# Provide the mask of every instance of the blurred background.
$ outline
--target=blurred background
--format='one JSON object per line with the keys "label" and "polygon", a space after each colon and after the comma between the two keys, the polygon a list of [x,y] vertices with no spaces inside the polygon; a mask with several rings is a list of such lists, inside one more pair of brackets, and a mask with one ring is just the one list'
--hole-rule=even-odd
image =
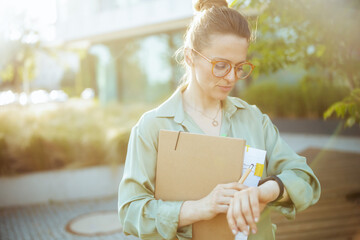
{"label": "blurred background", "polygon": [[[174,58],[174,52],[182,45],[184,32],[193,15],[192,1],[140,0],[58,0],[8,1],[2,0],[0,10],[0,108],[0,171],[1,175],[57,168],[101,164],[117,164],[123,162],[129,130],[134,125],[140,114],[164,101],[176,88],[183,71]],[[360,5],[356,0],[341,1],[337,0],[324,1],[236,0],[232,5],[249,18],[254,38],[249,51],[249,60],[257,66],[250,79],[238,83],[231,95],[240,97],[259,108],[273,118],[304,119],[342,118],[347,127],[359,126],[360,48],[360,36],[358,28]]]}
{"label": "blurred background", "polygon": [[[175,90],[184,71],[176,61],[174,53],[183,44],[183,36],[194,13],[191,0],[14,0],[10,1],[0,0],[0,176],[4,178],[52,170],[69,169],[80,169],[93,166],[110,166],[114,169],[124,163],[130,130],[142,113],[157,106]],[[356,150],[359,138],[360,110],[360,2],[356,0],[236,0],[227,2],[248,17],[252,30],[252,41],[247,58],[257,67],[251,77],[245,81],[240,81],[231,94],[257,106],[277,124],[280,130],[302,133],[307,132],[317,133],[318,129],[325,127],[324,131],[317,134],[327,134],[329,139],[335,134],[345,133],[353,138],[349,140]]]}

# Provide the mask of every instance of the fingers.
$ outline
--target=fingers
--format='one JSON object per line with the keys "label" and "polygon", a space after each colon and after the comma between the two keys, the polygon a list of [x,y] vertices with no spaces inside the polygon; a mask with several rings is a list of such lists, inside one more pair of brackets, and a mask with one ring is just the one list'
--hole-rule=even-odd
{"label": "fingers", "polygon": [[[235,222],[235,226],[238,226],[235,230],[239,229],[244,232],[248,231],[249,226],[255,231],[257,231],[255,218],[258,219],[260,214],[257,193],[254,189],[238,183],[234,181],[233,183],[221,184],[217,185],[212,192],[211,197],[211,201],[210,208],[212,212],[216,215],[219,213],[228,213],[231,203],[232,197],[236,199],[234,206],[232,206],[230,213],[232,212],[232,218],[229,218],[229,226],[231,225],[231,221]],[[247,191],[240,191],[236,189],[244,189]]]}
{"label": "fingers", "polygon": [[229,190],[221,190],[217,193],[216,200],[216,204],[225,205],[230,205],[231,199],[232,199],[234,195],[237,191],[227,189]]}
{"label": "fingers", "polygon": [[[249,195],[247,195],[243,194],[241,198],[241,210],[247,226],[246,225],[246,230],[249,230],[249,226],[252,230],[255,234],[257,230],[256,225],[253,214],[252,209],[253,208],[251,204],[250,198],[251,194]],[[244,228],[243,230],[245,230]]]}
{"label": "fingers", "polygon": [[245,206],[243,206],[245,201],[244,202],[244,197],[247,197],[247,195],[241,194],[236,194],[239,196],[238,198],[233,200],[233,218],[235,219],[237,228],[246,235],[248,235],[249,234],[248,229],[248,225],[243,211],[244,207],[249,207],[248,204],[245,204]]}
{"label": "fingers", "polygon": [[221,184],[217,185],[209,195],[204,198],[205,204],[207,206],[208,210],[210,213],[208,217],[210,219],[220,213],[226,213],[230,204],[230,202],[236,192],[238,192],[237,190],[233,189],[236,185],[233,183],[229,184]]}
{"label": "fingers", "polygon": [[251,205],[252,212],[254,219],[255,223],[257,223],[259,221],[260,217],[260,207],[258,194],[254,191],[251,191],[250,194],[249,198]]}
{"label": "fingers", "polygon": [[230,201],[229,211],[228,212],[227,217],[229,225],[233,230],[235,229],[234,225],[242,232],[246,235],[250,234],[249,233],[249,226],[254,234],[257,232],[257,228],[256,224],[260,217],[260,213],[258,196],[258,192],[256,188],[249,188],[243,191],[235,193],[233,200]]}
{"label": "fingers", "polygon": [[227,212],[227,218],[228,224],[230,229],[234,235],[239,231],[237,226],[236,221],[234,218],[233,211],[234,213],[233,206],[233,200],[232,198]]}
{"label": "fingers", "polygon": [[229,208],[229,205],[217,205],[217,212],[220,213],[227,213]]}
{"label": "fingers", "polygon": [[222,189],[222,191],[223,195],[229,197],[233,197],[236,192],[238,192],[238,190],[230,189]]}
{"label": "fingers", "polygon": [[222,196],[223,197],[219,197],[217,201],[218,204],[225,205],[230,205],[230,204],[232,197]]}
{"label": "fingers", "polygon": [[[231,198],[233,198],[235,193],[236,193],[239,191],[232,188],[224,188],[224,185],[218,185],[214,190],[214,202],[217,204],[222,204],[229,205],[230,203]],[[236,186],[234,185],[227,185],[227,187],[232,186]]]}
{"label": "fingers", "polygon": [[230,182],[232,183],[223,184],[219,184],[218,187],[221,187],[225,189],[233,189],[239,191],[243,190],[244,189],[248,188],[249,187],[243,184],[241,184],[237,182]]}

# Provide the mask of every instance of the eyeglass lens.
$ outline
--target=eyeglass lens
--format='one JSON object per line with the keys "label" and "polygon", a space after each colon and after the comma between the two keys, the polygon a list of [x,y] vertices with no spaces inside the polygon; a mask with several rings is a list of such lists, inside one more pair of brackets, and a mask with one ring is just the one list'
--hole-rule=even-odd
{"label": "eyeglass lens", "polygon": [[[225,62],[218,62],[214,65],[213,70],[213,72],[215,76],[219,77],[223,77],[228,74],[228,73],[231,69],[231,65],[229,63]],[[245,64],[242,64],[236,67],[236,74],[237,78],[241,79],[247,77],[250,73],[252,70],[252,68],[250,64]]]}

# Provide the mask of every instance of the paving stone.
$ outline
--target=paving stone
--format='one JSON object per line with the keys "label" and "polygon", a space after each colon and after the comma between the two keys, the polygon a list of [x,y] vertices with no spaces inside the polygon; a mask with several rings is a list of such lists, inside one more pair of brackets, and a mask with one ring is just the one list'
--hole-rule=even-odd
{"label": "paving stone", "polygon": [[2,208],[0,210],[0,240],[7,240],[75,240],[137,240],[138,238],[131,236],[126,236],[122,233],[118,233],[114,234],[95,237],[78,236],[67,232],[65,228],[68,222],[74,218],[86,213],[102,211],[117,211],[117,197],[113,197],[111,198],[63,202],[14,207]]}

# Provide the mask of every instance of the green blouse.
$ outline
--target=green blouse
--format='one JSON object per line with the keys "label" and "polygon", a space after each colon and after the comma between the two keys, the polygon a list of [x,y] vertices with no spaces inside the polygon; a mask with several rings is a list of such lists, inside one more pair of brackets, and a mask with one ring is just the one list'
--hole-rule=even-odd
{"label": "green blouse", "polygon": [[[181,89],[179,87],[170,98],[157,108],[145,113],[131,131],[123,177],[119,185],[118,200],[118,213],[125,234],[137,236],[143,239],[192,239],[192,224],[178,229],[178,224],[180,209],[183,201],[163,201],[154,199],[155,177],[159,130],[163,129],[205,134],[197,124],[184,112]],[[264,171],[262,178],[272,175],[276,175],[282,180],[291,200],[291,203],[275,203],[265,208],[258,223],[258,234],[250,235],[248,239],[275,239],[276,226],[271,223],[269,209],[276,209],[290,219],[294,218],[296,213],[314,204],[319,200],[321,191],[320,184],[310,167],[306,163],[306,158],[298,155],[288,146],[280,136],[278,129],[273,125],[269,117],[261,112],[255,105],[250,105],[241,99],[229,96],[223,102],[222,121],[220,136],[225,136],[245,139],[247,145],[267,151]]]}

